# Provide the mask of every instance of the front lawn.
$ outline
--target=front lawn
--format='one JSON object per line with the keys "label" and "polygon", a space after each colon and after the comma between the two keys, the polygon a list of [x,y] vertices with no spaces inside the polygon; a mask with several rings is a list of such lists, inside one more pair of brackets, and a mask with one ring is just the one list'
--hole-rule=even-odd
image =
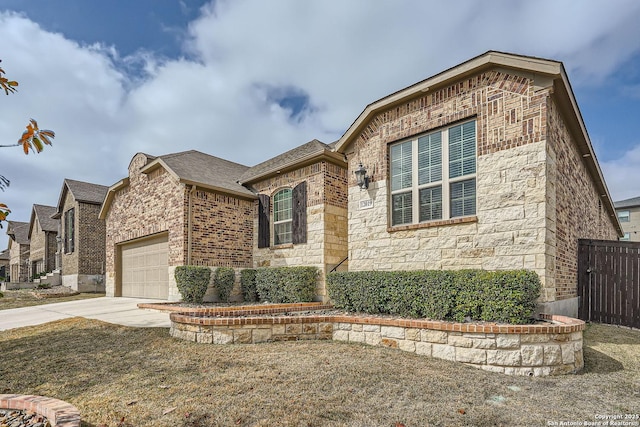
{"label": "front lawn", "polygon": [[640,414],[640,331],[601,325],[590,325],[585,333],[585,370],[583,374],[544,378],[513,377],[486,372],[455,363],[432,359],[392,349],[334,342],[317,341],[218,346],[194,343],[171,338],[166,329],[143,329],[123,327],[75,317],[43,325],[0,332],[0,393],[39,394],[68,401],[80,409],[84,426],[333,426],[546,426],[550,422],[596,421],[596,415]]}
{"label": "front lawn", "polygon": [[54,298],[39,298],[31,294],[34,290],[32,289],[23,289],[21,290],[16,290],[2,291],[3,297],[0,297],[0,310],[17,308],[40,305],[91,298],[104,297],[105,293],[81,293],[76,295],[56,297]]}

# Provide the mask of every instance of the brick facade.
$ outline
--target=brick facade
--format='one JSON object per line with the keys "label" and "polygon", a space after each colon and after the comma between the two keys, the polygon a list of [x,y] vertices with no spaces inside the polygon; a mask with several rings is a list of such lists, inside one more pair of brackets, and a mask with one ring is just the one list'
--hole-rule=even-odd
{"label": "brick facade", "polygon": [[26,244],[19,244],[14,241],[9,242],[10,259],[9,264],[11,283],[25,282],[29,281],[29,267],[26,261],[29,259],[30,245]]}
{"label": "brick facade", "polygon": [[[405,102],[377,111],[368,118],[346,144],[338,148],[348,156],[349,170],[355,170],[361,162],[371,177],[370,189],[362,190],[357,187],[353,174],[349,174],[349,270],[392,270],[476,268],[489,269],[532,269],[540,275],[543,285],[540,302],[553,302],[576,297],[577,238],[616,239],[615,224],[605,211],[593,177],[577,147],[577,141],[567,129],[567,116],[557,109],[553,84],[550,79],[497,68],[485,70],[433,90],[420,91]],[[390,221],[389,144],[464,121],[473,119],[476,124],[477,163],[476,178],[476,214],[471,216],[393,227]],[[362,210],[363,203],[371,209]]]}
{"label": "brick facade", "polygon": [[183,183],[173,174],[160,167],[146,174],[140,171],[152,159],[139,152],[132,160],[129,169],[128,183],[115,191],[106,214],[106,295],[117,296],[121,294],[121,285],[118,281],[118,252],[121,245],[135,240],[162,233],[168,234],[169,299],[180,299],[173,275],[176,266],[189,264],[194,265],[242,267],[252,267],[253,229],[253,200],[233,196]]}
{"label": "brick facade", "polygon": [[[62,244],[58,247],[62,273],[62,284],[78,291],[104,291],[105,257],[105,246],[106,230],[105,221],[98,218],[101,205],[77,200],[72,191],[63,190],[64,197],[59,207],[61,216],[60,231],[60,236],[63,242],[68,233],[73,234],[73,249]],[[74,213],[73,230],[67,230],[65,216],[72,208]]]}

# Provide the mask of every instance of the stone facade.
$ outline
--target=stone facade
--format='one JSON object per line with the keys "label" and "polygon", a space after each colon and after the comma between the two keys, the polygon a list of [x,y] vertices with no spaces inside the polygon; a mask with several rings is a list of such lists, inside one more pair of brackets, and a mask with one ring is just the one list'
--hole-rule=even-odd
{"label": "stone facade", "polygon": [[44,230],[43,231],[38,222],[33,225],[30,242],[30,253],[31,275],[44,272],[51,272],[55,267],[56,238],[56,233]]}
{"label": "stone facade", "polygon": [[[254,215],[253,226],[254,242],[253,255],[255,267],[310,266],[317,266],[321,273],[317,291],[317,299],[326,301],[328,297],[325,287],[325,275],[347,257],[347,205],[346,190],[347,172],[344,167],[325,161],[321,161],[310,165],[255,182],[251,186],[258,194],[265,194],[272,198],[275,193],[284,188],[292,188],[303,182],[307,182],[307,203],[306,207],[307,227],[307,243],[278,245],[273,244],[273,225],[272,225],[270,246],[266,248],[258,248],[258,215]],[[273,219],[273,204],[270,204],[269,216]],[[255,213],[259,207],[256,201]],[[341,267],[346,268],[346,261]]]}
{"label": "stone facade", "polygon": [[[577,238],[616,239],[615,221],[605,213],[593,176],[588,170],[577,148],[574,135],[568,130],[567,119],[557,108],[553,85],[548,79],[515,71],[491,68],[438,88],[417,92],[411,100],[373,113],[340,149],[348,156],[349,170],[355,170],[361,162],[369,171],[371,182],[367,190],[360,189],[351,173],[349,180],[349,270],[395,270],[480,268],[489,270],[506,269],[531,269],[540,275],[543,286],[540,302],[545,303],[574,298],[576,294]],[[465,121],[474,120],[476,129],[476,215],[393,227],[390,220],[389,144]],[[566,314],[576,315],[577,301]]]}
{"label": "stone facade", "polygon": [[477,368],[509,375],[540,376],[558,375],[578,372],[584,367],[583,348],[584,321],[561,316],[541,315],[553,323],[533,325],[504,325],[442,322],[419,319],[401,319],[352,315],[340,315],[308,314],[296,317],[296,311],[321,310],[328,307],[307,304],[289,305],[278,306],[241,307],[195,310],[189,313],[171,313],[171,336],[190,341],[209,344],[251,344],[276,341],[319,340],[324,339],[392,348],[417,354],[466,364]]}

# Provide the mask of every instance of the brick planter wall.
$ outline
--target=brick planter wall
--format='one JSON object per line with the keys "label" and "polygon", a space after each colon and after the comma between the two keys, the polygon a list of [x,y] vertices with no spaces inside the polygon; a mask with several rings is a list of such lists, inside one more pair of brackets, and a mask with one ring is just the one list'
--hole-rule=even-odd
{"label": "brick planter wall", "polygon": [[321,309],[328,306],[299,304],[295,307],[262,306],[251,310],[244,309],[195,311],[188,313],[172,313],[170,335],[176,338],[202,343],[222,344],[249,343],[290,340],[326,339],[394,348],[426,356],[463,363],[485,370],[512,375],[543,376],[575,373],[583,369],[583,332],[585,325],[583,321],[562,316],[542,315],[550,323],[531,325],[509,325],[458,323],[412,319],[348,315],[324,315],[276,316],[277,313]]}
{"label": "brick planter wall", "polygon": [[0,408],[4,409],[25,410],[31,411],[46,417],[52,424],[53,427],[80,427],[81,421],[80,413],[76,407],[66,402],[56,399],[47,397],[32,395],[0,394]]}

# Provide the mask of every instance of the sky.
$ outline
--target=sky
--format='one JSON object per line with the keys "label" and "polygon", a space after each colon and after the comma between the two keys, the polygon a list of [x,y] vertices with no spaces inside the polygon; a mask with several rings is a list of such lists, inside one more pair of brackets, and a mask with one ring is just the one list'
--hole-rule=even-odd
{"label": "sky", "polygon": [[[57,133],[53,145],[39,154],[24,155],[19,147],[0,148],[1,174],[12,181],[0,198],[12,211],[8,219],[29,222],[33,203],[56,206],[64,178],[110,186],[126,176],[128,164],[137,151],[157,155],[194,149],[250,167],[315,138],[327,143],[337,140],[369,103],[490,50],[534,56],[563,62],[613,200],[640,196],[640,133],[635,130],[640,111],[640,3],[636,0],[447,0],[214,0],[0,0],[0,58],[7,77],[20,83],[17,94],[0,95],[0,144],[16,143],[30,118]],[[0,234],[0,248],[8,247],[4,230]]]}

